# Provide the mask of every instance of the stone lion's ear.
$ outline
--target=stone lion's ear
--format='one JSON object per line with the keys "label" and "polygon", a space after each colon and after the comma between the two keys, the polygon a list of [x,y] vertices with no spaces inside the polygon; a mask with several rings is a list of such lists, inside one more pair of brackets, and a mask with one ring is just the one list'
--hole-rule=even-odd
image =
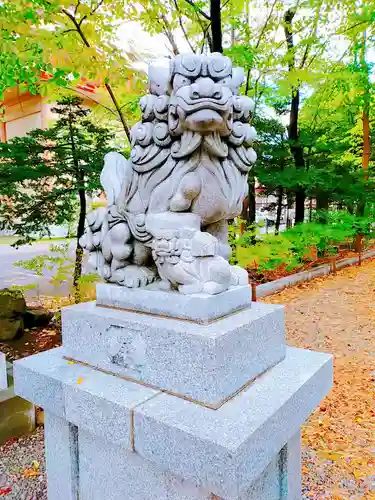
{"label": "stone lion's ear", "polygon": [[239,89],[243,82],[245,77],[245,73],[243,68],[239,67],[234,67],[232,71],[232,75],[230,87],[233,93],[233,94],[237,95],[239,91]]}
{"label": "stone lion's ear", "polygon": [[148,69],[148,75],[149,89],[151,94],[159,96],[164,95],[169,93],[169,68],[162,67],[158,66],[150,65]]}

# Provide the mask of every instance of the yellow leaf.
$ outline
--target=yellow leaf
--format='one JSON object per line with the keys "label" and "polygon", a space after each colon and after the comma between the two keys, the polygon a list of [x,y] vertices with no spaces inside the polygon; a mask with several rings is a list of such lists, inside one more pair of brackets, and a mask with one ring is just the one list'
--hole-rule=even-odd
{"label": "yellow leaf", "polygon": [[75,361],[71,360],[70,361],[69,359],[68,364],[75,364]]}
{"label": "yellow leaf", "polygon": [[83,377],[79,377],[77,380],[77,384],[81,384],[83,381],[84,380]]}
{"label": "yellow leaf", "polygon": [[26,477],[34,477],[40,474],[40,472],[36,470],[29,468],[28,468],[23,471],[23,475]]}
{"label": "yellow leaf", "polygon": [[340,461],[342,458],[342,454],[337,452],[329,451],[321,451],[320,450],[319,455],[329,460],[336,461]]}
{"label": "yellow leaf", "polygon": [[32,463],[32,466],[36,471],[39,470],[40,464],[40,462],[36,460],[35,459]]}

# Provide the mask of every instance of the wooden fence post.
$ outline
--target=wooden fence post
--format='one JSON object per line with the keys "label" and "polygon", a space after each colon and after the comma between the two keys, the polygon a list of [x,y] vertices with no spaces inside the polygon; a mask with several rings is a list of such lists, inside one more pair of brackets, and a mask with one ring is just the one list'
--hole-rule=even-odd
{"label": "wooden fence post", "polygon": [[337,271],[336,261],[336,257],[332,257],[331,260],[331,271],[333,275],[336,275]]}
{"label": "wooden fence post", "polygon": [[251,283],[252,296],[252,302],[256,302],[257,300],[256,287],[256,283],[252,282],[254,283]]}

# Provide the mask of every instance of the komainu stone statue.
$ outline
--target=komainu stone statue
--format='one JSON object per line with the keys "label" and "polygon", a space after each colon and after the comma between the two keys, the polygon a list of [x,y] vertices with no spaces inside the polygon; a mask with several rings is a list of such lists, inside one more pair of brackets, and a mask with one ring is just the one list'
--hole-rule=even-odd
{"label": "komainu stone statue", "polygon": [[142,122],[137,123],[131,130],[132,151],[129,161],[116,152],[106,155],[101,181],[108,198],[108,206],[88,214],[86,231],[81,241],[83,247],[90,252],[89,262],[106,281],[133,288],[147,285],[160,278],[160,287],[174,288],[185,294],[204,292],[211,294],[219,293],[233,286],[247,284],[247,272],[239,267],[229,265],[230,248],[228,244],[227,221],[240,214],[247,189],[247,175],[256,159],[256,152],[250,147],[256,136],[255,129],[248,124],[254,103],[247,97],[237,95],[244,76],[243,69],[232,67],[230,59],[220,54],[202,55],[177,55],[170,63],[170,69],[149,67],[149,94],[141,98]]}

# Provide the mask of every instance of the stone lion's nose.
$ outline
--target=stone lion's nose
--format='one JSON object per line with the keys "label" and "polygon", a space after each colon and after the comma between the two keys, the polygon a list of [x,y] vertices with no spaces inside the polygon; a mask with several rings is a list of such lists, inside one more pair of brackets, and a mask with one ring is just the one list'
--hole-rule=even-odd
{"label": "stone lion's nose", "polygon": [[220,86],[214,83],[214,81],[209,78],[201,78],[191,85],[190,90],[190,96],[192,99],[207,98],[211,98],[220,99],[222,96],[222,92]]}

